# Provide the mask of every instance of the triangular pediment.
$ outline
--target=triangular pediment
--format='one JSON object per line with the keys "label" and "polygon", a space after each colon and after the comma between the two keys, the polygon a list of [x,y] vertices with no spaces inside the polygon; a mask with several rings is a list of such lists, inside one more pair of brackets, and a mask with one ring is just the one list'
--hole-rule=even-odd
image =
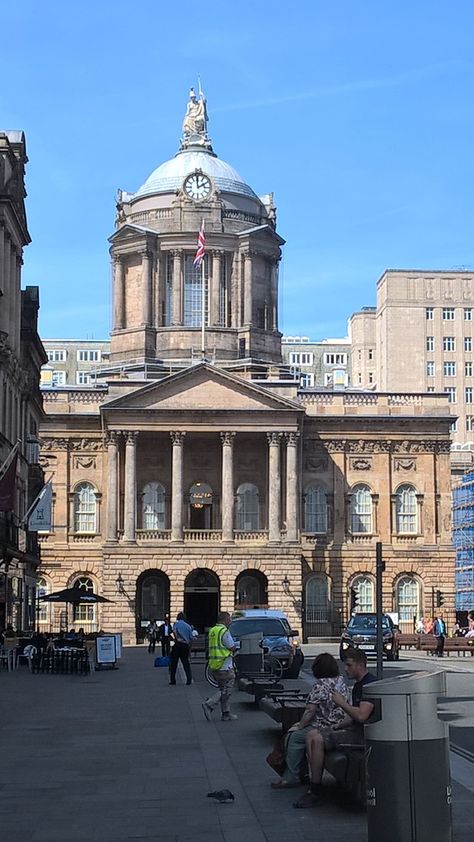
{"label": "triangular pediment", "polygon": [[155,235],[158,233],[152,229],[128,223],[123,225],[107,239],[111,244],[117,244],[137,239],[137,237],[143,237],[151,234]]}
{"label": "triangular pediment", "polygon": [[191,411],[195,410],[215,412],[224,411],[251,411],[286,412],[290,410],[301,412],[301,406],[286,399],[269,393],[264,389],[206,364],[199,364],[162,380],[153,382],[132,392],[103,404],[103,410],[126,410]]}

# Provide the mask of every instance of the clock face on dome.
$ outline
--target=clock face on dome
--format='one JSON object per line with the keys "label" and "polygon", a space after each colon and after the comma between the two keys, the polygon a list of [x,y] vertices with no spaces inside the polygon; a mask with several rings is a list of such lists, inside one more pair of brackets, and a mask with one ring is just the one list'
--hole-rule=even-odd
{"label": "clock face on dome", "polygon": [[189,198],[195,201],[201,201],[207,199],[211,192],[212,186],[209,178],[205,175],[201,173],[196,172],[186,177],[184,184],[184,192]]}

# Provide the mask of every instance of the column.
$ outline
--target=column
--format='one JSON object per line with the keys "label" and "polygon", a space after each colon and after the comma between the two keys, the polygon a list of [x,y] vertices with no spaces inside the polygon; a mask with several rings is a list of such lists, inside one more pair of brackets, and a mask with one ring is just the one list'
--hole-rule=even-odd
{"label": "column", "polygon": [[114,329],[123,329],[125,325],[125,270],[123,262],[120,257],[115,257],[113,265],[114,277],[113,302],[114,310]]}
{"label": "column", "polygon": [[210,311],[209,326],[215,326],[221,324],[220,317],[220,287],[222,266],[223,252],[219,251],[213,252],[212,271],[212,283],[210,299]]}
{"label": "column", "polygon": [[152,325],[152,254],[148,251],[144,251],[142,254],[142,288],[143,320],[144,325]]}
{"label": "column", "polygon": [[23,263],[21,252],[15,253],[12,265],[13,284],[15,293],[14,299],[15,319],[14,323],[15,327],[15,346],[18,357],[20,357],[21,329],[21,267]]}
{"label": "column", "polygon": [[240,255],[237,251],[233,257],[231,267],[230,293],[231,299],[231,319],[230,326],[236,328],[240,326],[239,315],[239,288],[240,266],[241,262]]}
{"label": "column", "polygon": [[183,541],[183,456],[184,432],[170,432],[172,443],[172,486],[171,503],[172,507],[171,516],[171,537],[173,541]]}
{"label": "column", "polygon": [[269,481],[268,494],[268,516],[269,534],[268,538],[269,542],[278,542],[281,540],[280,527],[280,509],[281,487],[280,450],[281,432],[266,433],[269,446],[269,464],[268,477]]}
{"label": "column", "polygon": [[173,273],[172,296],[172,325],[182,325],[182,253],[179,251],[173,251]]}
{"label": "column", "polygon": [[108,466],[107,483],[107,522],[106,541],[117,541],[118,517],[118,449],[117,434],[114,432],[110,432],[107,437]]}
{"label": "column", "polygon": [[287,542],[293,542],[297,541],[298,533],[298,485],[297,462],[297,452],[298,432],[285,433],[287,447],[286,474],[286,521],[287,525],[286,538]]}
{"label": "column", "polygon": [[162,254],[158,252],[155,259],[155,282],[154,287],[155,295],[154,299],[155,303],[154,310],[154,325],[158,327],[163,325],[163,309],[162,302],[165,296],[165,292],[163,284],[162,259]]}
{"label": "column", "polygon": [[273,263],[271,266],[271,304],[270,327],[271,330],[278,330],[278,263]]}
{"label": "column", "polygon": [[125,433],[126,438],[125,447],[125,483],[124,514],[124,541],[131,542],[135,542],[136,538],[136,498],[137,494],[136,483],[136,441],[139,433],[135,431],[129,431]]}
{"label": "column", "polygon": [[9,335],[10,347],[16,352],[17,325],[16,322],[16,300],[18,292],[16,286],[16,249],[10,240],[8,255],[9,259],[5,269],[8,273],[9,299],[6,300],[9,307],[9,316],[10,326]]}
{"label": "column", "polygon": [[220,432],[222,444],[222,541],[233,541],[234,513],[233,461],[233,448],[235,432]]}
{"label": "column", "polygon": [[244,296],[243,307],[244,311],[243,316],[243,325],[250,325],[252,322],[252,257],[250,253],[244,253]]}
{"label": "column", "polygon": [[6,286],[7,280],[5,274],[5,235],[4,228],[0,225],[0,277],[1,281],[0,286],[3,296],[3,301],[0,305],[0,332],[8,333],[8,313],[5,304],[7,302],[8,298]]}

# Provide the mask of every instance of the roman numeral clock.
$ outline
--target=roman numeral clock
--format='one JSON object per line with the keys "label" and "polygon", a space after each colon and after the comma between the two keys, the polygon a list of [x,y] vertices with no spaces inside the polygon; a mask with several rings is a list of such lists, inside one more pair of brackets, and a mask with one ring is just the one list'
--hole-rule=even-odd
{"label": "roman numeral clock", "polygon": [[196,202],[204,201],[211,195],[212,185],[210,179],[204,174],[198,172],[194,172],[186,177],[183,187],[186,196]]}

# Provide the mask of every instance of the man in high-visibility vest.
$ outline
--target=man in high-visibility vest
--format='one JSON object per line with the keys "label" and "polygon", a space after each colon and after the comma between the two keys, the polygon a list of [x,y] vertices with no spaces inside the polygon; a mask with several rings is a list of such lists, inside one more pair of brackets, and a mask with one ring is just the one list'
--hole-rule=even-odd
{"label": "man in high-visibility vest", "polygon": [[213,710],[220,702],[221,708],[221,721],[228,721],[236,720],[237,716],[230,713],[229,701],[235,680],[235,674],[232,655],[237,647],[228,629],[231,621],[230,613],[222,612],[218,614],[217,624],[209,630],[208,641],[208,663],[219,689],[215,695],[205,700],[202,704],[202,708],[207,721],[211,720]]}

